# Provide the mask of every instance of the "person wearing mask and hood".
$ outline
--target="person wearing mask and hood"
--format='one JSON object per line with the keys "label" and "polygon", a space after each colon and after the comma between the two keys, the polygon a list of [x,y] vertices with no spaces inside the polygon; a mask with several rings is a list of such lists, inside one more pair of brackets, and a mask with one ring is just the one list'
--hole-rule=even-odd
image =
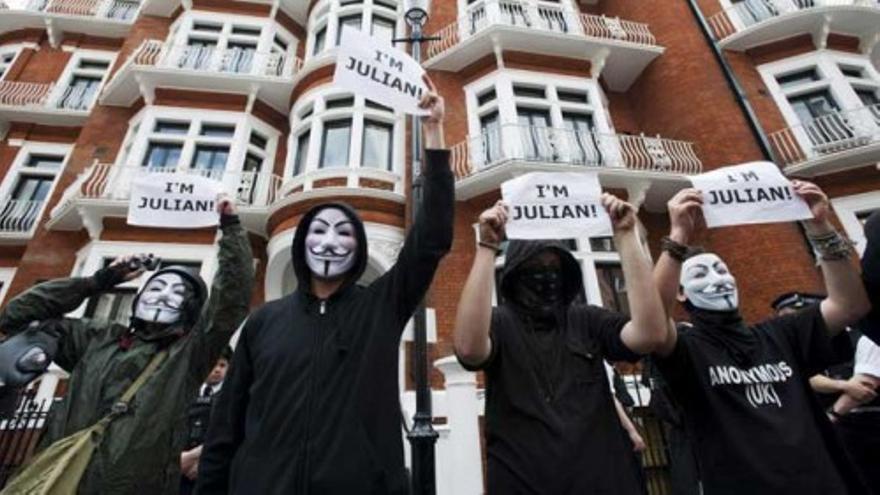
{"label": "person wearing mask and hood", "polygon": [[[42,283],[12,299],[0,313],[0,331],[14,336],[0,347],[12,344],[22,356],[36,348],[47,352],[47,364],[53,360],[70,375],[66,397],[52,407],[39,449],[91,426],[117,408],[115,404],[158,353],[168,352],[125,410],[111,422],[78,485],[78,495],[177,494],[180,481],[179,454],[186,442],[186,430],[182,420],[204,379],[248,311],[254,277],[251,247],[230,199],[221,197],[217,202],[222,234],[219,242],[218,267],[210,294],[198,273],[185,266],[166,266],[151,275],[133,300],[130,325],[90,319],[68,319],[63,316],[79,307],[87,298],[96,297],[124,281],[135,279],[143,273],[142,255],[122,257],[89,277],[60,279]],[[0,374],[8,376],[21,372],[5,371],[16,364],[5,355],[0,364]],[[3,493],[17,493],[14,478]],[[32,321],[44,322],[38,327],[28,327]]]}
{"label": "person wearing mask and hood", "polygon": [[621,426],[607,379],[604,360],[634,362],[666,339],[668,330],[661,302],[651,276],[651,263],[638,233],[635,207],[609,194],[602,195],[602,203],[610,216],[626,282],[631,317],[580,302],[584,292],[583,276],[578,262],[559,240],[510,240],[506,248],[504,265],[498,277],[498,306],[492,306],[496,259],[508,217],[508,208],[502,201],[479,215],[479,246],[459,303],[454,336],[455,353],[467,369],[486,371],[487,494],[492,495],[533,494],[599,494],[634,495],[644,493],[630,442]]}
{"label": "person wearing mask and hood", "polygon": [[249,317],[238,341],[228,375],[213,414],[200,461],[197,494],[400,495],[410,492],[403,454],[398,366],[401,333],[429,287],[439,263],[451,247],[453,227],[454,185],[442,133],[444,102],[433,90],[420,103],[431,112],[423,119],[426,148],[422,174],[423,202],[393,267],[368,286],[356,285],[369,261],[364,223],[353,209],[341,203],[320,204],[302,215],[292,242],[292,263],[298,281],[295,292],[266,304]]}
{"label": "person wearing mask and hood", "polygon": [[852,246],[833,229],[828,198],[815,184],[793,180],[793,191],[805,200],[812,210],[813,218],[803,223],[807,236],[818,255],[828,296],[821,302],[788,315],[774,317],[750,326],[740,316],[738,283],[718,254],[693,251],[686,247],[700,219],[703,196],[697,189],[684,189],[669,201],[671,234],[663,240],[663,251],[655,270],[655,278],[669,316],[676,299],[685,305],[693,328],[686,332],[672,331],[669,340],[656,350],[657,364],[683,411],[684,419],[698,459],[703,490],[706,495],[738,495],[743,494],[852,495],[870,493],[849,460],[810,387],[808,379],[839,359],[831,338],[861,318],[871,307],[852,261]]}

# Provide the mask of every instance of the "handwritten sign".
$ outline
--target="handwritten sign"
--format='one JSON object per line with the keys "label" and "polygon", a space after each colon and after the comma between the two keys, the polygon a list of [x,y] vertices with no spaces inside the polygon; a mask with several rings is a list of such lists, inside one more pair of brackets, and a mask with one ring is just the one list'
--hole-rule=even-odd
{"label": "handwritten sign", "polygon": [[735,225],[794,221],[812,218],[812,213],[804,200],[795,194],[789,180],[783,176],[778,167],[770,162],[752,162],[744,164],[722,168],[690,178],[695,187],[703,192],[704,199],[703,212],[708,228]]}
{"label": "handwritten sign", "polygon": [[563,239],[586,236],[594,237],[612,235],[612,228],[610,219],[600,202],[602,190],[596,173],[530,173],[508,181],[502,184],[502,195],[504,200],[510,207],[510,216],[506,229],[508,238],[523,239]]}
{"label": "handwritten sign", "polygon": [[416,115],[425,115],[429,112],[418,107],[421,97],[428,90],[423,80],[424,70],[415,60],[404,52],[384,43],[354,28],[344,25],[334,76],[334,85],[360,95],[382,105]]}
{"label": "handwritten sign", "polygon": [[214,226],[219,224],[219,216],[215,208],[216,197],[222,190],[221,182],[201,176],[169,173],[147,173],[139,176],[131,182],[131,196],[129,205],[127,223],[131,225],[140,226],[170,228],[194,228]]}

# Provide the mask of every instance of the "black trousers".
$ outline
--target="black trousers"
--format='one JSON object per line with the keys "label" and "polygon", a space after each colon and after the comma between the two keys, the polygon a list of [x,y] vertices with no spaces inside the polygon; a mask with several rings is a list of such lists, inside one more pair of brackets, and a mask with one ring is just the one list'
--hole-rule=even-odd
{"label": "black trousers", "polygon": [[855,412],[843,416],[835,425],[842,441],[853,462],[867,484],[875,494],[880,494],[880,412]]}

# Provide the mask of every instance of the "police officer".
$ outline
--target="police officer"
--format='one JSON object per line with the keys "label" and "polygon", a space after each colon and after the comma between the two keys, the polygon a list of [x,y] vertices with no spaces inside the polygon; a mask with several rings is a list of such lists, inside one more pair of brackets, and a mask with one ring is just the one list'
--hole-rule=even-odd
{"label": "police officer", "polygon": [[187,415],[187,437],[186,448],[180,455],[181,477],[180,495],[188,495],[194,492],[197,477],[199,460],[210,419],[212,408],[216,398],[222,386],[232,354],[232,349],[227,346],[203,384],[197,397],[190,406]]}

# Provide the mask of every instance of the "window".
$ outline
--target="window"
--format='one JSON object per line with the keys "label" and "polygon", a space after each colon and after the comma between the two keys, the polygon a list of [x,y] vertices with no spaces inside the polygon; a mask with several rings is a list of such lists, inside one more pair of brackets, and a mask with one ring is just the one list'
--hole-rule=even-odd
{"label": "window", "polygon": [[36,144],[26,143],[13,161],[9,171],[0,186],[0,214],[0,233],[29,233],[39,219],[44,207],[52,192],[56,178],[60,174],[69,149],[68,145]]}
{"label": "window", "polygon": [[[329,0],[318,3],[312,11],[308,25],[308,32],[314,33],[310,39],[311,48],[308,52],[311,56],[315,56],[330,48],[337,46],[341,43],[343,30],[347,27],[353,29],[360,30],[384,42],[391,43],[395,36],[398,16],[397,2],[393,0]],[[331,8],[331,3],[336,4]]]}
{"label": "window", "polygon": [[395,21],[374,15],[372,22],[371,31],[372,36],[391,45],[395,35]]}
{"label": "window", "polygon": [[[202,124],[200,135],[204,136],[219,137],[233,137],[235,130],[235,126],[228,125]],[[264,143],[265,146],[265,140]]]}
{"label": "window", "polygon": [[165,168],[172,169],[177,167],[183,146],[179,144],[163,143],[159,143],[151,142],[148,147],[143,164],[147,168]]}
{"label": "window", "polygon": [[225,170],[229,154],[229,146],[217,146],[199,145],[195,147],[191,168],[195,170],[205,171],[207,177],[218,178],[222,177],[222,172]]}
{"label": "window", "polygon": [[780,87],[784,89],[788,89],[793,87],[797,87],[804,84],[820,80],[821,79],[815,67],[806,70],[800,71],[787,75],[776,77]]}
{"label": "window", "polygon": [[486,163],[493,163],[501,157],[500,149],[501,143],[501,138],[499,120],[499,115],[497,110],[480,117],[480,125],[483,147],[483,157]]}
{"label": "window", "polygon": [[312,53],[314,55],[319,53],[323,51],[326,43],[327,28],[328,27],[324,26],[317,31],[315,35],[315,40],[313,44],[313,48]]}
{"label": "window", "polygon": [[322,168],[343,167],[348,166],[349,154],[349,149],[352,119],[346,119],[326,122],[324,126],[324,132],[322,141],[321,156],[319,167]]}
{"label": "window", "polygon": [[546,97],[546,90],[543,88],[531,87],[518,85],[514,85],[513,89],[514,93],[514,96],[521,97],[534,98],[538,98],[542,99]]}
{"label": "window", "polygon": [[550,117],[549,112],[545,110],[525,108],[517,108],[519,130],[521,137],[521,143],[524,147],[524,158],[527,160],[540,160],[552,159],[555,153],[548,129],[550,122]]}
{"label": "window", "polygon": [[164,134],[187,134],[189,130],[190,124],[189,122],[179,122],[161,121],[157,121],[154,127],[154,132]]}
{"label": "window", "polygon": [[364,125],[362,152],[362,166],[381,168],[388,170],[392,170],[392,156],[393,126],[385,123],[369,120],[365,120]]}
{"label": "window", "polygon": [[871,214],[880,210],[880,190],[871,192],[836,198],[831,199],[832,206],[846,234],[855,244],[857,250],[861,256],[866,246],[866,239],[864,229],[864,223]]}
{"label": "window", "polygon": [[63,89],[57,100],[57,107],[70,110],[88,110],[93,104],[110,67],[109,55],[104,54],[102,58],[92,57],[87,54],[73,56],[64,75],[62,75],[62,80],[68,81],[62,85]]}
{"label": "window", "polygon": [[596,269],[601,296],[604,307],[606,308],[628,316],[630,312],[629,304],[626,295],[626,287],[624,279],[623,271],[619,263],[596,263]]}
{"label": "window", "polygon": [[337,45],[341,44],[342,34],[346,26],[353,29],[360,30],[362,23],[362,17],[362,14],[352,15],[339,18],[339,26],[337,32],[336,46]]}
{"label": "window", "polygon": [[293,175],[298,175],[305,170],[306,161],[308,156],[310,136],[311,136],[310,131],[306,130],[297,138],[297,148],[295,161]]}
{"label": "window", "polygon": [[565,112],[562,114],[565,131],[566,130],[563,141],[573,163],[595,166],[602,165],[602,156],[597,141],[597,137],[593,132],[593,120],[591,115],[571,112]]}
{"label": "window", "polygon": [[478,94],[477,101],[479,106],[485,105],[496,100],[497,96],[496,92],[494,88],[486,91],[479,95]]}
{"label": "window", "polygon": [[6,74],[8,70],[12,65],[17,55],[18,51],[16,50],[0,50],[0,80],[2,80]]}
{"label": "window", "polygon": [[140,4],[136,1],[122,0],[115,0],[110,3],[109,9],[107,13],[107,18],[124,21],[132,20],[135,16],[138,10]]}

